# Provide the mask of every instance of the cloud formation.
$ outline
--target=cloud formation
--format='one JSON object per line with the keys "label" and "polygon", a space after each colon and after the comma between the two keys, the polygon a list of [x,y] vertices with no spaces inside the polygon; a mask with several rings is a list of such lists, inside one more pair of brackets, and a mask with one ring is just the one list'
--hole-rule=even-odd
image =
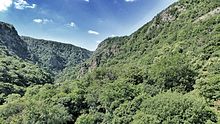
{"label": "cloud formation", "polygon": [[37,5],[35,4],[30,5],[30,4],[26,2],[28,1],[22,0],[16,0],[14,3],[16,9],[22,10],[26,8],[32,9],[36,8]]}
{"label": "cloud formation", "polygon": [[90,2],[90,0],[83,0],[86,2]]}
{"label": "cloud formation", "polygon": [[125,0],[125,2],[135,2],[137,0]]}
{"label": "cloud formation", "polygon": [[8,10],[8,9],[12,4],[12,0],[0,0],[0,12]]}
{"label": "cloud formation", "polygon": [[68,27],[75,28],[76,26],[77,25],[73,22],[71,22],[67,24]]}
{"label": "cloud formation", "polygon": [[89,34],[97,35],[101,34],[99,32],[91,30],[88,31]]}
{"label": "cloud formation", "polygon": [[33,19],[33,22],[40,24],[46,24],[54,21],[50,19]]}
{"label": "cloud formation", "polygon": [[117,36],[113,34],[109,37],[115,37]]}
{"label": "cloud formation", "polygon": [[96,42],[96,43],[100,43],[103,42],[99,40],[97,41]]}

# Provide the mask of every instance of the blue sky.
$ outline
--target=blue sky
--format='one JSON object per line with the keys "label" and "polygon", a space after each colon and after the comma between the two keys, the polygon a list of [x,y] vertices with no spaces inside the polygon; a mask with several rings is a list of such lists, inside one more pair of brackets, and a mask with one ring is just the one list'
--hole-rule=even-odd
{"label": "blue sky", "polygon": [[74,45],[82,47],[91,50],[95,50],[98,44],[98,43],[102,41],[108,37],[116,36],[129,35],[146,23],[151,20],[154,16],[177,0],[0,0],[0,20],[14,25],[18,31],[19,35],[30,36],[36,38],[53,40],[61,42],[70,43]]}

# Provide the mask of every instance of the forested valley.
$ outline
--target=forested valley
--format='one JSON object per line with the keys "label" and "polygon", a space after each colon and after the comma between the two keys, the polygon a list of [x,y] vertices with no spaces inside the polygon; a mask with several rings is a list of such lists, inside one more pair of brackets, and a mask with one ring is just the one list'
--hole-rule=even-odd
{"label": "forested valley", "polygon": [[112,37],[108,38],[99,44],[98,48],[93,52],[73,45],[22,36],[19,36],[15,28],[10,24],[4,22],[0,22],[0,123],[5,124],[69,124],[73,123],[80,124],[211,124],[220,123],[220,0],[180,0],[160,13],[138,30],[129,36],[117,37]]}

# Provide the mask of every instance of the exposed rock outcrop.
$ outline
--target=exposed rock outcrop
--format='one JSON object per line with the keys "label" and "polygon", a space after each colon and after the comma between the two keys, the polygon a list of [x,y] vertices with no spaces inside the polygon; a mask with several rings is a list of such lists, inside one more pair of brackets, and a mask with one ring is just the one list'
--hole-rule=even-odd
{"label": "exposed rock outcrop", "polygon": [[0,44],[2,48],[3,49],[7,49],[8,53],[12,55],[16,55],[20,57],[20,58],[27,59],[30,57],[30,53],[28,51],[27,47],[27,43],[26,43],[22,40],[21,39],[18,34],[14,27],[12,25],[4,23],[5,22],[0,22]]}

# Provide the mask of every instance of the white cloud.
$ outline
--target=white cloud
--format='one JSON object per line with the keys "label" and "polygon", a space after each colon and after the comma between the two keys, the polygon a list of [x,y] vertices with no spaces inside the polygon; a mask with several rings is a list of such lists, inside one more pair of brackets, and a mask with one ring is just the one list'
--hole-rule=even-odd
{"label": "white cloud", "polygon": [[16,0],[16,2],[14,2],[15,8],[21,10],[26,9],[24,8],[28,8],[32,9],[36,8],[36,6],[38,5],[34,4],[31,5],[24,0]]}
{"label": "white cloud", "polygon": [[33,22],[38,23],[42,23],[44,21],[41,19],[34,19]]}
{"label": "white cloud", "polygon": [[137,0],[125,0],[125,2],[135,2]]}
{"label": "white cloud", "polygon": [[111,37],[116,37],[116,35],[112,34]]}
{"label": "white cloud", "polygon": [[71,22],[66,25],[69,27],[75,28],[76,26],[77,25],[73,22]]}
{"label": "white cloud", "polygon": [[91,30],[88,31],[89,34],[97,35],[101,34],[99,32]]}
{"label": "white cloud", "polygon": [[103,42],[99,40],[95,42],[100,43]]}
{"label": "white cloud", "polygon": [[2,11],[6,11],[12,4],[12,0],[0,0],[0,13]]}
{"label": "white cloud", "polygon": [[53,20],[49,19],[43,19],[43,24],[46,24],[50,22],[53,22]]}
{"label": "white cloud", "polygon": [[90,0],[83,0],[86,2],[90,2]]}
{"label": "white cloud", "polygon": [[46,24],[50,22],[53,22],[53,20],[49,19],[33,19],[33,22],[40,24]]}

